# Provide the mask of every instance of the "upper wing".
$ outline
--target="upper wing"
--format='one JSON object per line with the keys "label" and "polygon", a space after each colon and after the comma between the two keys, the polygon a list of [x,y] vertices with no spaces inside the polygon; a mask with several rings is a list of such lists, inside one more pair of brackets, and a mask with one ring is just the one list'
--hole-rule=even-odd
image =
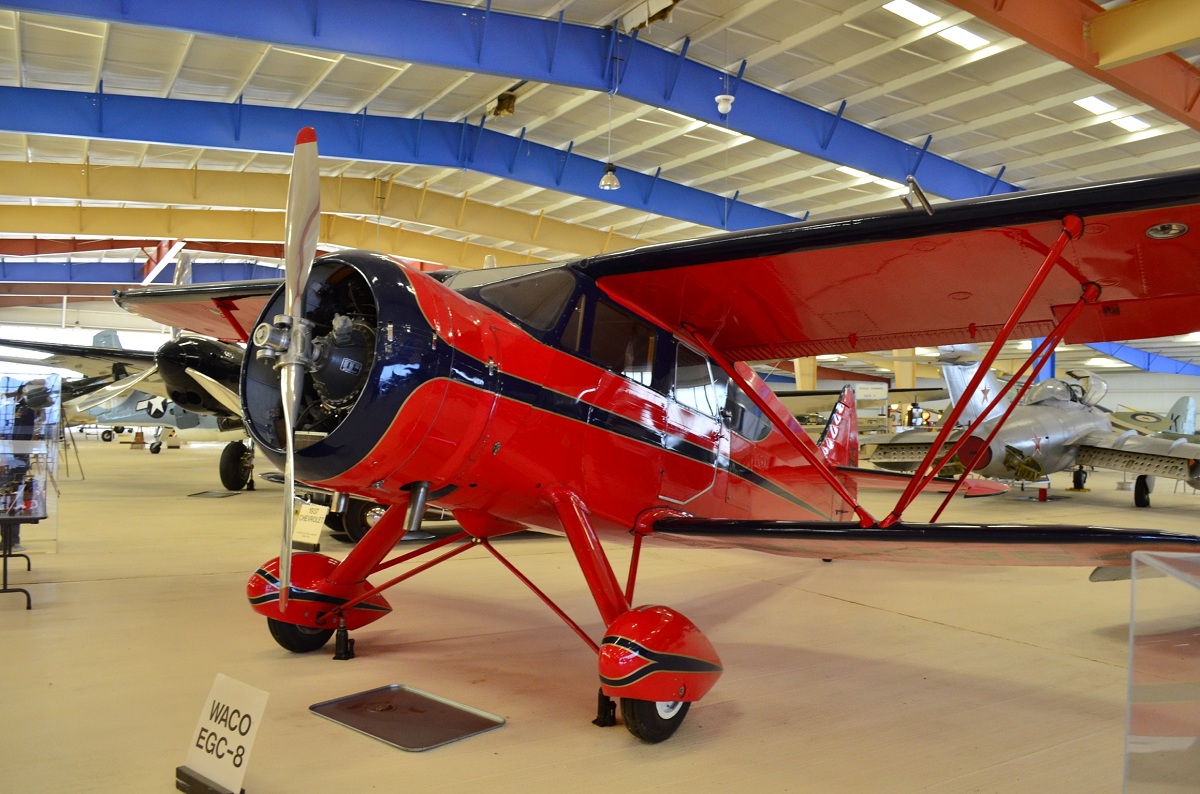
{"label": "upper wing", "polygon": [[98,347],[4,339],[0,339],[0,347],[40,352],[49,354],[48,358],[35,358],[0,353],[0,359],[14,362],[69,369],[91,377],[112,376],[116,367],[116,378],[139,373],[155,366],[155,353],[150,351],[127,350],[118,348]]}
{"label": "upper wing", "polygon": [[1061,219],[1074,214],[1085,221],[1084,233],[1067,248],[1017,326],[1013,338],[1044,337],[1081,294],[1081,279],[1102,287],[1101,300],[1083,310],[1066,341],[1094,341],[1164,336],[1193,331],[1200,305],[1200,169],[1165,176],[1049,191],[1031,191],[935,205],[933,215],[902,210],[868,217],[792,225],[630,250],[582,260],[571,266],[592,277],[615,300],[684,336],[689,326],[698,330],[719,351],[734,360],[755,360],[993,340],[1063,228]]}
{"label": "upper wing", "polygon": [[245,341],[253,329],[263,308],[270,297],[283,283],[283,279],[263,279],[257,280],[168,287],[153,287],[117,292],[116,303],[126,310],[168,326],[186,329],[193,332],[225,341]]}

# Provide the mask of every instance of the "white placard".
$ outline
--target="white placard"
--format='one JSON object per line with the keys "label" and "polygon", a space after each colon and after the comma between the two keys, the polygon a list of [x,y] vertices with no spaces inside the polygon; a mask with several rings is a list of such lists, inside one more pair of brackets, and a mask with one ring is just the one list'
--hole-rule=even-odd
{"label": "white placard", "polygon": [[188,749],[186,767],[233,792],[241,791],[250,751],[265,709],[268,693],[223,675],[218,674],[210,691]]}
{"label": "white placard", "polygon": [[881,382],[872,382],[858,381],[853,384],[856,400],[862,401],[873,400],[886,400],[888,395],[888,384]]}
{"label": "white placard", "polygon": [[296,544],[319,545],[320,535],[328,510],[325,506],[304,502],[297,502],[293,527],[292,542]]}

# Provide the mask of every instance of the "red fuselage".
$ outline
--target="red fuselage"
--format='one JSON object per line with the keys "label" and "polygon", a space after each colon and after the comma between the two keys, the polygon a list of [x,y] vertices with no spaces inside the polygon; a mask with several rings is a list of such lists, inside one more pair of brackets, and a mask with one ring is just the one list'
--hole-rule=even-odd
{"label": "red fuselage", "polygon": [[[468,532],[483,537],[534,527],[558,530],[560,523],[548,494],[562,488],[581,498],[597,531],[627,532],[647,509],[665,507],[698,516],[732,518],[849,518],[849,508],[716,366],[687,345],[608,301],[588,278],[558,267],[500,278],[499,270],[435,278],[376,255],[345,252],[317,260],[307,308],[321,340],[333,315],[351,316],[360,334],[339,344],[328,334],[328,354],[310,380],[299,427],[301,440],[296,459],[297,477],[310,483],[388,503],[403,503],[412,482],[429,482],[430,503],[451,510]],[[250,431],[271,456],[279,460],[277,378],[267,364],[255,361],[253,345],[248,352],[242,393]],[[277,312],[278,295],[263,314],[264,321]]]}

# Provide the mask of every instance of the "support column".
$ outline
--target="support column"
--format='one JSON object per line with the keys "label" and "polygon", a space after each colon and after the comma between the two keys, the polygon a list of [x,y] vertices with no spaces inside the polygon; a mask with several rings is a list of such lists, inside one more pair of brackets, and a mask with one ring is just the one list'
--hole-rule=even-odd
{"label": "support column", "polygon": [[814,357],[793,359],[793,365],[797,390],[815,390],[817,387],[817,363]]}
{"label": "support column", "polygon": [[915,349],[892,350],[894,365],[894,388],[901,389],[907,389],[916,388],[916,359]]}

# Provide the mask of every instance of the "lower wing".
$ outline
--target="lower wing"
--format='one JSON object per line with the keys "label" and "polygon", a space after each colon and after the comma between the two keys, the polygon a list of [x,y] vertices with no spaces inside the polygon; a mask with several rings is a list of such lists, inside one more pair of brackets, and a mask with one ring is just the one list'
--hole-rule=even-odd
{"label": "lower wing", "polygon": [[1169,532],[1068,525],[1009,525],[897,523],[886,528],[860,526],[852,523],[664,518],[654,523],[654,538],[688,546],[714,548],[740,548],[786,556],[830,559],[979,565],[1128,567],[1132,551],[1200,553],[1200,537]]}

